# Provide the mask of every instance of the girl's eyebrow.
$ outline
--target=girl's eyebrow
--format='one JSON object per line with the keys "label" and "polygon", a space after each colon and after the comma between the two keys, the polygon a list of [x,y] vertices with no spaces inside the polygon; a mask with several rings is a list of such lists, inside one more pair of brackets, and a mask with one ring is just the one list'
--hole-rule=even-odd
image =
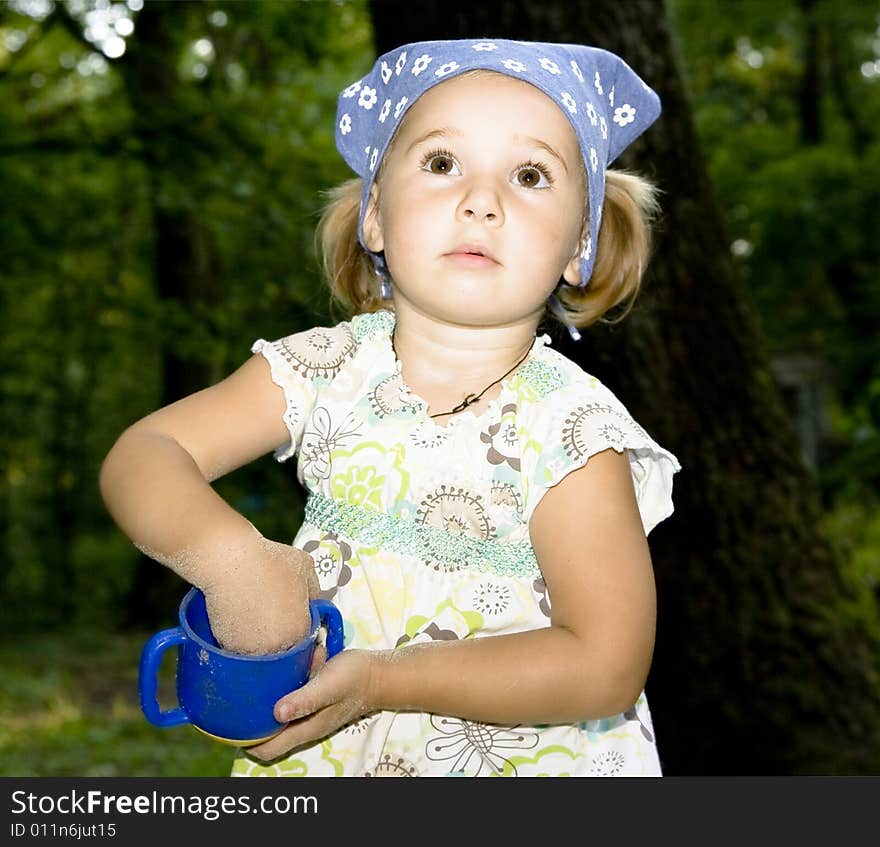
{"label": "girl's eyebrow", "polygon": [[431,130],[415,139],[409,146],[406,151],[407,154],[416,146],[430,139],[443,137],[449,135],[459,136],[463,135],[462,131],[453,127],[442,127]]}
{"label": "girl's eyebrow", "polygon": [[543,150],[558,160],[568,175],[568,168],[564,158],[553,147],[543,140],[530,136],[524,136],[523,139],[527,142],[538,148]]}
{"label": "girl's eyebrow", "polygon": [[[442,127],[428,131],[415,139],[408,147],[406,152],[407,154],[414,148],[425,141],[450,135],[459,137],[463,135],[462,131],[454,127]],[[550,145],[546,142],[538,138],[530,136],[521,136],[522,140],[536,147],[545,151],[559,161],[567,174],[568,168],[564,158]],[[520,137],[516,136],[514,140]]]}

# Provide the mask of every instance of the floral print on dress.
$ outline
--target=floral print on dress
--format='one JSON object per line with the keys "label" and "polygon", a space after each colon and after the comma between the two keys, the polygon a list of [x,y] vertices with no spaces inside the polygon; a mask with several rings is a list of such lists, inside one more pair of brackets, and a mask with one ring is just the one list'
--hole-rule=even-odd
{"label": "floral print on dress", "polygon": [[549,619],[551,616],[551,609],[549,597],[546,584],[542,577],[532,582],[532,587],[537,596],[539,597],[538,606],[542,614]]}
{"label": "floral print on dress", "polygon": [[[294,545],[313,555],[321,593],[336,604],[343,616],[346,649],[405,651],[424,644],[475,639],[544,628],[550,624],[553,584],[545,582],[529,538],[529,522],[548,488],[608,446],[626,452],[645,532],[672,513],[671,476],[681,468],[673,455],[655,443],[608,388],[550,347],[548,337],[537,337],[526,359],[483,413],[458,415],[446,426],[434,425],[423,402],[410,408],[397,380],[398,365],[391,343],[395,316],[386,310],[357,316],[350,322],[253,345],[270,363],[273,381],[283,391],[290,442],[275,452],[280,461],[296,455],[297,476],[309,495]],[[531,726],[499,726],[416,711],[377,711],[266,766],[240,753],[232,775],[337,776],[387,775],[399,767],[421,775],[514,776],[552,774],[586,776],[660,774],[660,762],[647,702],[643,694],[632,708],[602,720]]]}
{"label": "floral print on dress", "polygon": [[521,511],[522,503],[522,499],[520,493],[512,483],[493,480],[491,486],[490,502],[497,506],[517,512]]}
{"label": "floral print on dress", "polygon": [[392,754],[385,754],[379,762],[371,769],[365,772],[362,776],[369,777],[415,777],[419,775],[416,766],[401,756],[392,756]]}
{"label": "floral print on dress", "polygon": [[441,629],[437,623],[431,622],[418,631],[413,637],[406,634],[401,635],[397,642],[395,643],[395,647],[401,647],[412,642],[417,641],[421,642],[428,641],[452,641],[459,640],[459,637],[454,630],[446,629]]}
{"label": "floral print on dress", "polygon": [[419,404],[410,395],[400,373],[396,373],[381,381],[369,395],[371,405],[377,417],[382,418],[388,415],[403,411],[413,415],[418,412]]}
{"label": "floral print on dress", "polygon": [[562,439],[566,452],[571,459],[577,460],[589,454],[590,448],[597,442],[613,447],[619,451],[623,449],[627,437],[634,435],[643,438],[647,434],[628,416],[606,403],[592,403],[577,408],[566,418],[562,435]]}
{"label": "floral print on dress", "polygon": [[427,495],[421,503],[418,514],[422,524],[439,528],[453,535],[467,535],[482,539],[489,539],[496,531],[482,502],[482,498],[479,494],[450,485],[441,485],[440,488]]}
{"label": "floral print on dress", "polygon": [[515,471],[520,471],[520,460],[518,454],[518,438],[516,426],[516,404],[507,404],[502,407],[502,417],[500,421],[490,426],[486,432],[481,432],[480,440],[489,445],[486,455],[487,461],[493,465],[507,464]]}
{"label": "floral print on dress", "polygon": [[349,564],[353,556],[351,546],[343,540],[339,539],[336,533],[326,533],[320,540],[314,539],[303,544],[302,549],[311,555],[315,564],[315,571],[318,577],[320,587],[319,598],[327,600],[332,600],[339,588],[348,584],[352,574]]}
{"label": "floral print on dress", "polygon": [[445,444],[448,440],[451,429],[443,426],[439,427],[433,424],[432,420],[426,420],[413,428],[408,435],[408,441],[417,447],[428,450],[437,448]]}
{"label": "floral print on dress", "polygon": [[280,340],[278,343],[282,356],[292,369],[308,379],[320,378],[329,379],[336,375],[341,367],[353,354],[356,344],[352,333],[346,327],[329,329],[318,328]]}
{"label": "floral print on dress", "polygon": [[634,721],[638,723],[640,728],[641,733],[647,741],[653,743],[654,739],[653,734],[647,725],[643,722],[638,710],[638,704],[635,704],[623,713],[624,719],[628,721]]}
{"label": "floral print on dress", "polygon": [[604,751],[592,759],[590,769],[590,774],[596,776],[602,776],[607,777],[619,775],[623,769],[625,762],[625,758],[623,754],[618,751],[610,750],[612,751]]}
{"label": "floral print on dress", "polygon": [[330,455],[333,450],[352,441],[362,430],[362,423],[349,416],[342,424],[334,427],[329,411],[324,407],[318,407],[313,412],[309,426],[303,436],[301,451],[304,461],[305,473],[324,479],[330,476]]}
{"label": "floral print on dress", "polygon": [[474,609],[487,618],[497,617],[507,611],[511,604],[512,594],[510,587],[504,584],[492,581],[483,581],[478,584],[473,593],[471,601]]}
{"label": "floral print on dress", "polygon": [[344,730],[345,734],[356,736],[361,735],[367,731],[371,725],[375,723],[378,718],[377,714],[372,714],[360,718],[345,725]]}
{"label": "floral print on dress", "polygon": [[425,752],[428,758],[434,761],[448,762],[450,771],[472,776],[490,773],[498,774],[506,772],[511,775],[517,776],[516,768],[501,751],[532,749],[537,745],[539,738],[536,732],[520,730],[516,727],[503,727],[455,718],[431,716],[431,725],[440,733],[427,741]]}
{"label": "floral print on dress", "polygon": [[463,611],[447,600],[440,603],[436,608],[432,616],[415,615],[406,622],[405,632],[396,640],[395,647],[401,647],[408,644],[432,641],[452,641],[467,638],[475,631],[481,628],[484,622],[483,616],[473,611]]}

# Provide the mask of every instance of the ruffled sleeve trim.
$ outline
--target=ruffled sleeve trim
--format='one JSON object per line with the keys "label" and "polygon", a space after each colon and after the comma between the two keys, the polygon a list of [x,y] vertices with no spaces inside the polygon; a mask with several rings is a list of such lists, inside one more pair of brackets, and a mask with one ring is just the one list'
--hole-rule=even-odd
{"label": "ruffled sleeve trim", "polygon": [[274,458],[280,462],[284,462],[296,453],[301,436],[305,417],[305,410],[311,401],[310,392],[306,390],[305,382],[301,376],[292,370],[278,348],[278,342],[271,342],[259,338],[251,347],[251,352],[262,355],[268,362],[273,383],[283,390],[286,408],[283,414],[283,419],[291,440],[275,449]]}
{"label": "ruffled sleeve trim", "polygon": [[674,513],[672,494],[674,474],[682,469],[676,456],[656,443],[632,417],[620,401],[604,386],[598,385],[586,397],[551,416],[552,422],[543,447],[535,463],[532,480],[534,489],[526,516],[529,520],[545,491],[558,483],[572,471],[585,466],[591,456],[612,447],[618,454],[626,450],[632,475],[635,493],[646,536],[659,523]]}

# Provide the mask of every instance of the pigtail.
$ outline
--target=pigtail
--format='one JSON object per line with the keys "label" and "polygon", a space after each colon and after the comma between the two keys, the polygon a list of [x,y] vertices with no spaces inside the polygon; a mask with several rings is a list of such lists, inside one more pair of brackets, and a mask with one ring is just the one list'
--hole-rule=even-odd
{"label": "pigtail", "polygon": [[[647,179],[631,172],[609,169],[606,173],[606,182],[602,221],[594,266],[589,285],[584,288],[563,286],[556,294],[571,325],[582,328],[596,322],[616,325],[630,313],[640,289],[642,277],[653,248],[652,229],[660,211],[658,199],[659,189]],[[623,303],[624,310],[614,318],[602,317]]]}
{"label": "pigtail", "polygon": [[324,276],[334,299],[344,307],[349,317],[361,312],[373,312],[390,307],[390,303],[379,296],[379,280],[375,273],[373,262],[360,243],[357,235],[362,185],[361,178],[352,178],[326,191],[324,195],[328,201],[322,211],[315,233],[315,249],[320,258]]}

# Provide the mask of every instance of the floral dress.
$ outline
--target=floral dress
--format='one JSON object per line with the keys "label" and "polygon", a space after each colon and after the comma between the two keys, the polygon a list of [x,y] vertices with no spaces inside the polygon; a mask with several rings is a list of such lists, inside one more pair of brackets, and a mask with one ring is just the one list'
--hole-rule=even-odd
{"label": "floral dress", "polygon": [[[313,555],[323,597],[331,600],[343,614],[346,648],[405,649],[408,644],[513,633],[549,626],[551,599],[529,540],[528,523],[545,491],[602,449],[626,450],[645,533],[673,512],[672,481],[680,466],[675,456],[655,443],[611,391],[549,345],[549,336],[537,336],[525,363],[502,383],[501,393],[479,417],[466,410],[440,426],[428,417],[426,403],[405,386],[391,343],[394,312],[362,314],[331,328],[316,328],[272,342],[257,340],[252,349],[267,358],[273,380],[284,392],[290,441],[274,452],[280,462],[296,455],[298,478],[308,492],[304,521],[292,543]],[[660,775],[661,769],[648,705],[643,692],[630,710],[601,719],[562,725],[495,725],[437,714],[382,711],[365,716],[312,745],[294,749],[283,759],[267,766],[241,751],[233,764],[233,776],[363,775],[372,776]]]}

